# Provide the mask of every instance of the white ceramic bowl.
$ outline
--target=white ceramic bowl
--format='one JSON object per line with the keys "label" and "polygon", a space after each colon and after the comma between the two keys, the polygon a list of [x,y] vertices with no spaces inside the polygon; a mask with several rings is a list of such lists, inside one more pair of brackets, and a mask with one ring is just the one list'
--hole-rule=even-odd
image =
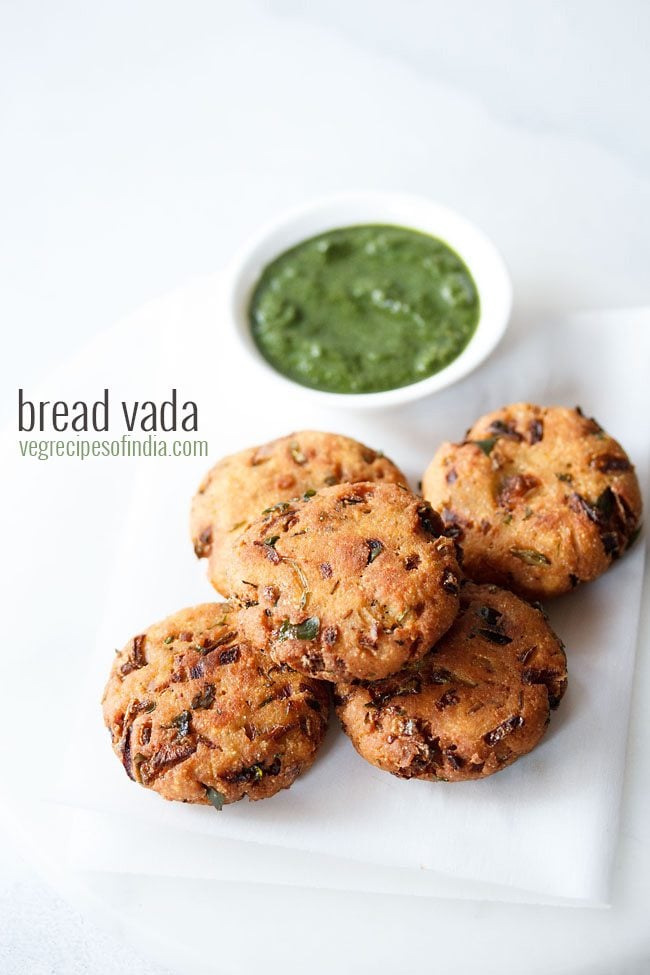
{"label": "white ceramic bowl", "polygon": [[[507,326],[512,304],[512,290],[510,278],[503,260],[494,245],[478,228],[453,211],[424,198],[388,193],[352,193],[323,199],[284,214],[281,218],[264,228],[237,256],[230,269],[229,305],[236,332],[254,362],[286,387],[290,386],[293,395],[300,393],[325,406],[353,408],[386,407],[423,397],[449,386],[476,368],[497,345]],[[252,337],[248,314],[251,294],[264,268],[281,253],[304,240],[325,231],[356,224],[393,224],[428,233],[448,244],[465,262],[475,281],[480,299],[480,317],[474,334],[463,352],[441,371],[409,385],[386,391],[356,394],[344,394],[315,390],[300,384],[276,371],[263,357]]]}

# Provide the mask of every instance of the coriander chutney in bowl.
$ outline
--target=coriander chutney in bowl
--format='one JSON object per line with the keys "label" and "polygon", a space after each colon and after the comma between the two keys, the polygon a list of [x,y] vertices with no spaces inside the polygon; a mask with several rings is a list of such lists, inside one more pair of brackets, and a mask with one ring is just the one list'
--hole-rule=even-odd
{"label": "coriander chutney in bowl", "polygon": [[293,210],[263,230],[233,261],[227,280],[231,313],[236,334],[260,380],[276,384],[276,393],[307,397],[324,406],[360,409],[390,406],[426,396],[452,384],[476,368],[496,346],[507,326],[512,302],[511,280],[498,250],[480,230],[457,213],[430,200],[398,194],[370,192],[339,195]]}
{"label": "coriander chutney in bowl", "polygon": [[473,335],[479,318],[480,302],[476,285],[464,261],[445,243],[426,233],[395,225],[368,224],[337,228],[305,240],[276,257],[263,271],[250,301],[250,324],[253,337],[264,358],[277,370],[294,381],[319,390],[347,394],[372,393],[407,386],[439,372],[459,356]]}

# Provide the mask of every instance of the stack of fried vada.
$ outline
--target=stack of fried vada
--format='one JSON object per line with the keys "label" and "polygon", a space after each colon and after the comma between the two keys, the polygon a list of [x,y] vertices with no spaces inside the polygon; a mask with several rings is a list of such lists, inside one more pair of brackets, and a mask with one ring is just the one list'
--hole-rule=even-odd
{"label": "stack of fried vada", "polygon": [[206,475],[192,503],[191,534],[196,556],[207,559],[209,580],[225,600],[181,611],[135,636],[116,657],[102,702],[114,749],[130,778],[170,799],[221,806],[243,798],[264,799],[289,786],[313,763],[327,728],[330,688],[344,730],[363,759],[399,777],[447,782],[483,778],[513,763],[538,745],[567,688],[565,649],[536,600],[561,594],[602,574],[633,542],[640,524],[641,498],[634,469],[621,446],[578,409],[515,404],[477,420],[461,443],[440,445],[424,476],[421,497],[411,491],[402,472],[381,453],[343,436],[306,430],[222,459]]}

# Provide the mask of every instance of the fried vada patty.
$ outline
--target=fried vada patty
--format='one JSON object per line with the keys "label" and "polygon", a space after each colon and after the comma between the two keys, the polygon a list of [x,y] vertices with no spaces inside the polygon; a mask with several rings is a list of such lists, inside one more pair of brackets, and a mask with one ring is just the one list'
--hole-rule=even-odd
{"label": "fried vada patty", "polygon": [[552,708],[557,708],[567,684],[565,648],[546,621],[543,612],[497,586],[464,583],[461,594],[461,611],[455,623],[430,654],[396,675],[380,681],[339,683],[335,690],[335,702],[343,727],[363,759],[401,778],[454,781],[483,778],[513,763],[516,759],[532,750],[544,735]]}
{"label": "fried vada patty", "polygon": [[544,407],[518,402],[478,419],[461,444],[442,443],[423,477],[423,494],[441,514],[449,532],[463,547],[465,573],[476,582],[494,582],[531,599],[554,597],[602,574],[634,540],[640,524],[642,501],[635,470],[622,447],[593,420],[583,415],[579,408]]}
{"label": "fried vada patty", "polygon": [[228,567],[227,587],[239,605],[255,610],[245,617],[264,632],[255,638],[268,640],[273,658],[303,673],[331,681],[347,677],[377,679],[399,670],[406,662],[423,656],[452,623],[458,611],[459,575],[455,542],[443,535],[442,521],[429,504],[397,484],[360,482],[325,488],[308,498],[279,503],[245,530],[234,543]]}
{"label": "fried vada patty", "polygon": [[208,575],[215,588],[224,595],[228,595],[225,569],[231,545],[237,535],[267,507],[325,486],[362,481],[385,481],[407,485],[406,478],[398,468],[380,452],[342,435],[313,431],[302,431],[223,458],[208,472],[193,500],[191,514],[191,536],[197,558],[209,558]]}
{"label": "fried vada patty", "polygon": [[102,701],[105,722],[110,732],[114,749],[130,778],[172,800],[216,805],[235,802],[245,796],[252,800],[266,798],[291,785],[300,773],[311,765],[326,731],[329,706],[327,687],[274,663],[265,651],[240,638],[236,613],[228,604],[208,603],[181,611],[135,636],[116,656]]}

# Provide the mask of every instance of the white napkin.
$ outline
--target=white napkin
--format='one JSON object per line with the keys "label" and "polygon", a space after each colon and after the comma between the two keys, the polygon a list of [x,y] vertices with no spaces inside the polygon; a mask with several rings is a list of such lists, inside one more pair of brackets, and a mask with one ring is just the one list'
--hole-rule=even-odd
{"label": "white napkin", "polygon": [[[569,690],[540,747],[512,767],[485,781],[448,785],[398,780],[363,762],[334,720],[316,765],[289,790],[264,803],[241,802],[222,811],[168,803],[129,782],[112,754],[98,703],[114,649],[151,622],[189,604],[212,598],[200,564],[195,562],[187,536],[188,503],[205,464],[154,459],[141,466],[133,504],[119,544],[115,575],[107,596],[107,613],[98,637],[90,688],[57,799],[98,813],[119,813],[110,844],[115,864],[128,864],[136,843],[128,824],[137,818],[155,828],[167,827],[250,844],[265,844],[382,866],[434,871],[452,882],[464,880],[555,898],[602,904],[607,901],[609,873],[616,844],[630,694],[645,551],[640,544],[601,580],[549,605],[551,621],[569,648]],[[209,440],[211,458],[292,430],[311,426],[344,432],[385,450],[416,482],[440,440],[457,438],[480,413],[516,399],[581,405],[625,444],[645,484],[647,441],[644,424],[650,409],[646,370],[650,349],[650,312],[591,313],[514,327],[490,361],[465,381],[428,401],[375,414],[324,411],[278,392],[278,386],[253,373],[225,326],[219,328],[220,284],[215,278],[197,285],[189,308],[174,306],[164,322],[160,387],[172,386],[200,401],[200,436]],[[108,842],[105,831],[97,829],[96,843]]]}
{"label": "white napkin", "polygon": [[[532,893],[507,886],[464,879],[421,868],[394,867],[272,845],[212,836],[206,844],[206,837],[195,831],[159,825],[148,821],[77,808],[72,811],[68,821],[67,862],[72,869],[85,872],[168,877],[218,881],[219,885],[248,883],[316,889],[442,898],[449,900],[477,900],[550,906],[603,907],[607,905]],[[126,852],[123,845],[125,831],[129,838]],[[48,804],[53,811],[58,808]]]}

